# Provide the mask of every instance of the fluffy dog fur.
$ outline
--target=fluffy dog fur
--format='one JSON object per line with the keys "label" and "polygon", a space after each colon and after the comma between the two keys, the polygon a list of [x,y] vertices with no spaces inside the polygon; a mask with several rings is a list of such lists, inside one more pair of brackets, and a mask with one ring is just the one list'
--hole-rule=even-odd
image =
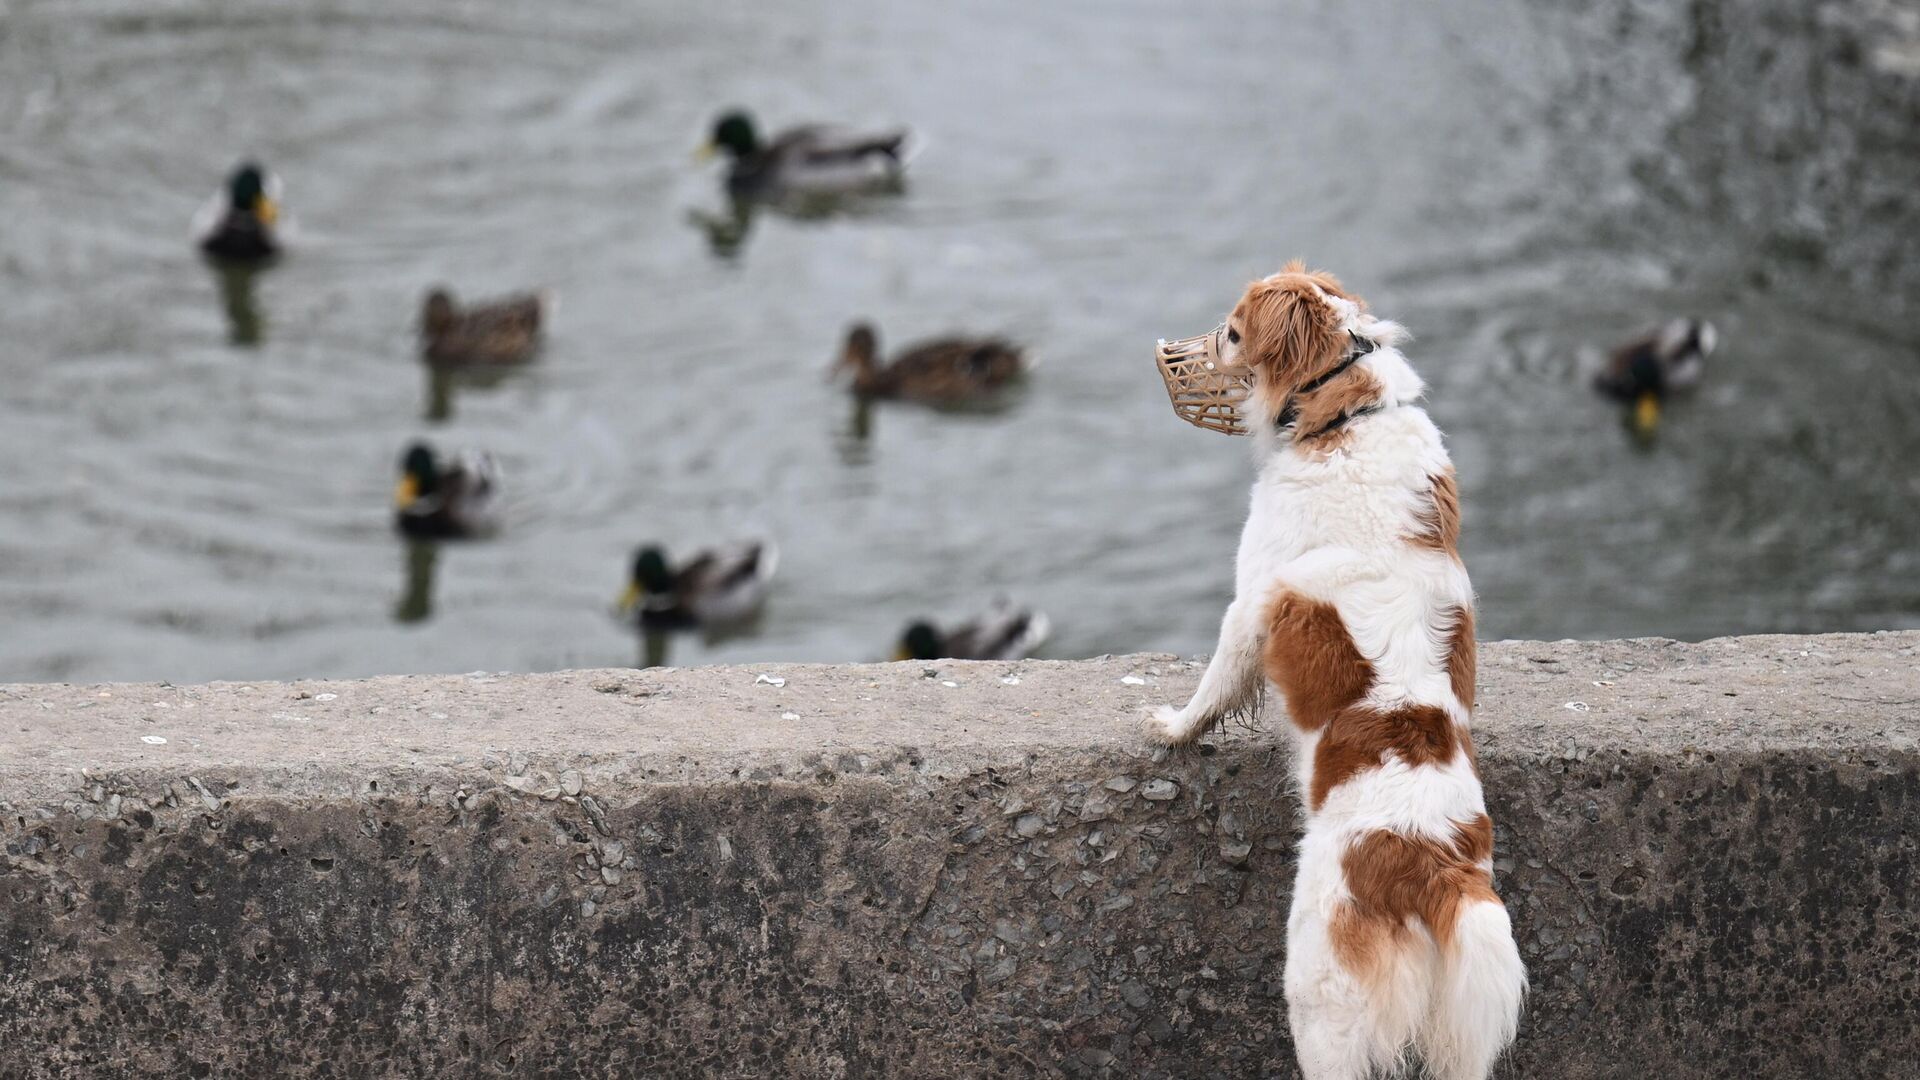
{"label": "fluffy dog fur", "polygon": [[1226,360],[1255,372],[1255,391],[1247,406],[1261,464],[1237,556],[1235,599],[1225,613],[1216,652],[1191,702],[1155,714],[1151,733],[1169,745],[1189,744],[1229,716],[1253,713],[1268,682],[1283,695],[1291,722],[1306,823],[1289,923],[1285,987],[1299,1063],[1307,1080],[1361,1080],[1419,1057],[1435,1080],[1483,1080],[1515,1033],[1526,981],[1506,910],[1492,887],[1492,824],[1486,813],[1470,732],[1475,667],[1472,587],[1456,550],[1460,516],[1452,468],[1439,431],[1416,402],[1425,387],[1397,347],[1407,336],[1399,325],[1375,318],[1332,277],[1295,264],[1250,285],[1229,317]]}

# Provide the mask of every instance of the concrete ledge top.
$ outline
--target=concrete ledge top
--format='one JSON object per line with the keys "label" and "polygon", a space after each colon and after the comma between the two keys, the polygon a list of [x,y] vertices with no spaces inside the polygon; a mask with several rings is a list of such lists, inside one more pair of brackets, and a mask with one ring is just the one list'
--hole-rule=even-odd
{"label": "concrete ledge top", "polygon": [[[174,775],[214,767],[247,768],[281,791],[337,791],[341,772],[364,778],[383,769],[454,773],[536,763],[678,781],[812,773],[826,754],[873,753],[940,775],[1021,759],[1049,747],[1146,755],[1136,724],[1151,706],[1186,699],[1201,663],[1160,654],[1081,661],[961,662],[574,671],[527,675],[406,676],[290,683],[0,685],[0,798],[31,799],[71,790],[79,769]],[[1920,736],[1920,631],[1804,636],[1754,636],[1685,643],[1662,639],[1486,643],[1482,649],[1477,734],[1487,752],[1559,754],[1582,746],[1667,753],[1754,750],[1913,751]],[[1217,733],[1217,743],[1273,738],[1270,731]],[[1262,726],[1271,729],[1282,713],[1270,702]]]}
{"label": "concrete ledge top", "polygon": [[[1200,664],[1163,655],[1070,662],[747,667],[206,685],[0,686],[0,1080],[147,1076],[698,1076],[1295,1077],[1284,1004],[1285,932],[1300,816],[1281,709],[1272,701],[1257,731],[1222,731],[1196,752],[1162,757],[1139,734],[1148,708],[1189,694]],[[1496,832],[1494,870],[1533,980],[1521,1038],[1499,1075],[1582,1080],[1911,1076],[1919,1048],[1914,839],[1920,827],[1920,632],[1485,645],[1476,743]]]}

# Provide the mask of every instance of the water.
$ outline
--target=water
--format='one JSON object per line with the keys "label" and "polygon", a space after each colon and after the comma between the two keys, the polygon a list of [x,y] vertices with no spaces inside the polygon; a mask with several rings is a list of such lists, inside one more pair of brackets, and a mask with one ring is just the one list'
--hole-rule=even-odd
{"label": "water", "polygon": [[[965,614],[1003,593],[1051,613],[1054,656],[1210,648],[1250,475],[1244,444],[1178,423],[1151,367],[1152,341],[1210,327],[1245,282],[1296,253],[1332,270],[1419,336],[1412,350],[1459,463],[1484,636],[1596,637],[1920,626],[1916,206],[1920,136],[1912,45],[1871,6],[1589,4],[1564,12],[1493,0],[1423,7],[1384,3],[716,4],[0,0],[0,680],[213,679],[629,664],[639,649],[608,616],[632,546],[770,535],[784,550],[780,583],[756,636],[675,642],[671,662],[879,659],[910,616]],[[689,160],[714,112],[742,102],[770,125],[807,119],[913,123],[928,140],[906,194],[816,221],[758,215],[733,257],[717,257],[689,213],[720,210],[717,177]],[[887,345],[950,329],[1006,333],[1032,343],[1045,360],[1023,396],[997,415],[880,409],[864,441],[825,370],[852,319],[874,318]],[[562,302],[543,360],[494,386],[457,388],[437,423],[411,334],[420,294],[437,281],[470,296],[547,284]],[[429,596],[406,587],[423,562],[390,534],[388,496],[403,443],[419,435],[496,454],[511,498],[501,538],[438,551]],[[1673,312],[1714,318],[1727,342],[1701,395],[1672,409],[1658,445],[1639,450],[1585,386],[1577,355]],[[184,236],[190,214],[242,154],[258,154],[285,177],[298,248],[245,293],[199,264]],[[257,344],[235,344],[229,307],[257,317]]]}

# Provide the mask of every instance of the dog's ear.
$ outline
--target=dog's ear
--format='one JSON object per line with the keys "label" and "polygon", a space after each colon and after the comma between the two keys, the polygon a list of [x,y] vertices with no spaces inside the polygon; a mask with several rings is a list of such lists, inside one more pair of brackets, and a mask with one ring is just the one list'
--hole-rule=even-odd
{"label": "dog's ear", "polygon": [[1234,314],[1243,338],[1241,357],[1244,363],[1259,372],[1266,387],[1282,395],[1338,358],[1345,347],[1341,315],[1322,295],[1323,286],[1304,273],[1295,271],[1293,262],[1282,274],[1250,284]]}
{"label": "dog's ear", "polygon": [[1327,294],[1351,302],[1364,312],[1368,306],[1362,298],[1347,291],[1336,276],[1328,272],[1317,270],[1311,271],[1307,270],[1303,261],[1295,258],[1286,264],[1278,276],[1299,276],[1304,277]]}

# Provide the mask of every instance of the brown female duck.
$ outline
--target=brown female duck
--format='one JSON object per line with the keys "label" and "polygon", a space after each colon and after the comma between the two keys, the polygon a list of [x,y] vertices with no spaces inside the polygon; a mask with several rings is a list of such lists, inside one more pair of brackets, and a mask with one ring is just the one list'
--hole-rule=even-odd
{"label": "brown female duck", "polygon": [[880,361],[877,334],[871,325],[862,322],[851,329],[835,370],[852,369],[852,391],[862,399],[887,398],[953,404],[987,398],[1021,378],[1029,366],[1023,348],[998,338],[951,337],[924,342],[904,349],[886,364]]}
{"label": "brown female duck", "polygon": [[484,367],[518,365],[531,359],[539,343],[542,325],[552,304],[548,292],[515,295],[460,307],[446,288],[436,288],[429,292],[423,304],[421,323],[422,352],[425,362],[436,367]]}

